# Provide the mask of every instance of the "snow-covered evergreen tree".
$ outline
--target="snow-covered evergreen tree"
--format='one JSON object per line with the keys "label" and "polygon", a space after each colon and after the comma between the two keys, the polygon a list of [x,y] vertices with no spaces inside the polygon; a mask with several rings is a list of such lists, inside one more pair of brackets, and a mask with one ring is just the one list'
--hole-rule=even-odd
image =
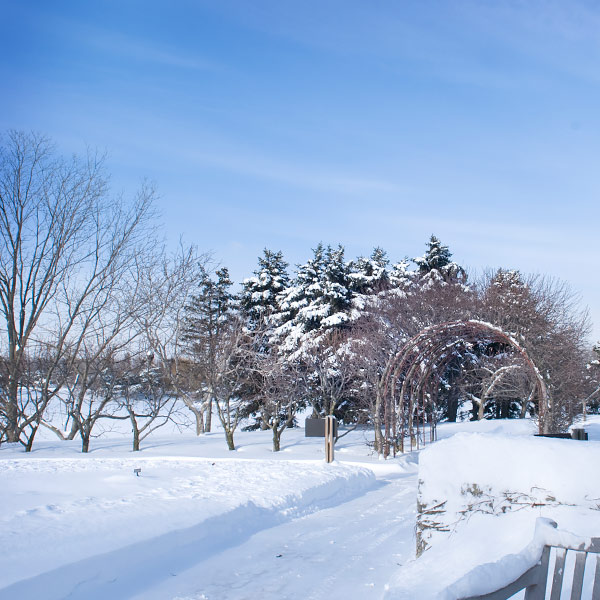
{"label": "snow-covered evergreen tree", "polygon": [[[245,426],[244,431],[275,426],[280,427],[280,423],[274,424],[273,404],[282,405],[282,399],[274,393],[269,385],[269,381],[279,381],[285,371],[284,365],[277,365],[277,348],[273,346],[274,339],[273,328],[282,321],[279,312],[279,297],[290,287],[290,279],[287,270],[288,264],[284,261],[282,251],[274,252],[265,248],[263,254],[258,260],[258,269],[254,271],[254,276],[244,280],[239,298],[240,310],[245,322],[247,330],[251,335],[254,353],[254,376],[248,378],[244,390],[246,401],[243,417],[253,421]],[[295,414],[295,400],[288,398],[285,413]],[[284,422],[288,425],[287,416]]]}
{"label": "snow-covered evergreen tree", "polygon": [[437,237],[432,235],[427,245],[427,251],[423,256],[414,258],[413,261],[418,267],[418,272],[421,282],[464,282],[466,279],[466,273],[464,269],[456,263],[451,260],[452,255],[447,246],[443,245]]}
{"label": "snow-covered evergreen tree", "polygon": [[289,286],[290,280],[287,270],[288,264],[284,261],[282,251],[274,252],[264,248],[263,256],[258,259],[259,266],[252,277],[245,279],[242,285],[242,290],[240,294],[240,308],[248,320],[248,325],[251,329],[255,329],[279,309],[278,298]]}
{"label": "snow-covered evergreen tree", "polygon": [[585,400],[583,408],[584,416],[586,412],[600,414],[600,341],[593,346],[591,358],[586,365],[587,375],[592,390]]}
{"label": "snow-covered evergreen tree", "polygon": [[593,347],[592,351],[594,355],[594,357],[589,363],[590,367],[600,367],[600,341],[593,346]]}
{"label": "snow-covered evergreen tree", "polygon": [[352,295],[349,276],[348,264],[344,262],[344,248],[340,245],[336,248],[328,247],[326,252],[322,286],[323,292],[315,305],[325,307],[324,315],[319,325],[321,329],[341,325],[349,320],[349,311]]}
{"label": "snow-covered evergreen tree", "polygon": [[369,295],[380,291],[386,288],[389,284],[389,274],[387,269],[389,262],[386,252],[377,246],[373,251],[370,257],[360,257],[349,264],[349,270],[348,277],[350,281],[350,289],[354,294]]}
{"label": "snow-covered evergreen tree", "polygon": [[305,331],[318,327],[318,319],[312,317],[308,308],[323,294],[322,285],[325,257],[325,248],[321,242],[313,251],[313,257],[304,264],[298,267],[296,277],[289,287],[283,290],[278,297],[279,312],[277,316],[280,326],[280,331],[287,335],[291,334],[296,339]]}
{"label": "snow-covered evergreen tree", "polygon": [[407,257],[400,262],[393,264],[389,275],[389,279],[391,288],[396,289],[404,290],[410,287],[413,283],[415,279],[415,272],[409,270],[410,262]]}
{"label": "snow-covered evergreen tree", "polygon": [[344,260],[344,249],[341,245],[336,248],[319,244],[313,251],[313,258],[298,268],[296,279],[292,285],[279,296],[280,311],[277,317],[280,323],[277,334],[284,339],[283,344],[284,349],[289,352],[302,351],[302,346],[317,339],[320,334],[333,327],[341,326],[350,320],[352,294],[348,265]]}
{"label": "snow-covered evergreen tree", "polygon": [[436,236],[432,235],[427,245],[428,249],[424,256],[415,258],[414,261],[419,268],[421,275],[423,275],[434,269],[436,269],[440,271],[451,262],[451,254],[448,247],[442,244]]}

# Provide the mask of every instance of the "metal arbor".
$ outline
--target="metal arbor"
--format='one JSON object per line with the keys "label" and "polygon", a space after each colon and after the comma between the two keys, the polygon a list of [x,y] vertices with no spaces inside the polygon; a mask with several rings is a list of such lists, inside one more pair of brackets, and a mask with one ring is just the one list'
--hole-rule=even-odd
{"label": "metal arbor", "polygon": [[439,376],[454,357],[452,350],[458,347],[483,341],[507,345],[523,359],[524,366],[528,369],[539,405],[539,433],[548,433],[550,419],[546,418],[549,411],[547,390],[541,375],[523,347],[507,333],[489,323],[473,320],[447,322],[428,327],[406,342],[400,351],[389,361],[382,380],[383,388],[384,454],[386,458],[391,452],[404,451],[404,440],[409,435],[411,450],[425,442],[425,430],[428,425],[430,441],[435,439],[436,416],[435,411],[439,387]]}

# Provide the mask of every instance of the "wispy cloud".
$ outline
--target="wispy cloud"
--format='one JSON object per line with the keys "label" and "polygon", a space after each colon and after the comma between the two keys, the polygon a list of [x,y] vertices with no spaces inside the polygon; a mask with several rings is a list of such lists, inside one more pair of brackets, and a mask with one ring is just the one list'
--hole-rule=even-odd
{"label": "wispy cloud", "polygon": [[320,167],[297,164],[258,155],[247,155],[231,152],[217,154],[210,152],[193,152],[187,157],[201,165],[212,166],[237,173],[254,177],[283,183],[302,188],[308,188],[345,194],[363,194],[368,192],[395,193],[402,191],[402,187],[394,182],[382,179],[325,169]]}
{"label": "wispy cloud", "polygon": [[73,28],[74,34],[82,42],[102,52],[127,59],[155,64],[167,67],[195,70],[220,70],[224,67],[217,62],[197,55],[192,52],[185,53],[178,49],[156,42],[151,42],[116,32],[111,32],[99,30],[89,30],[77,34],[78,29]]}
{"label": "wispy cloud", "polygon": [[597,66],[600,55],[600,11],[596,5],[579,0],[566,3],[555,0],[530,0],[526,2],[482,2],[478,0],[454,0],[450,2],[423,3],[418,0],[384,4],[379,11],[369,4],[347,0],[332,0],[326,3],[310,0],[300,3],[283,3],[276,0],[266,0],[258,5],[248,3],[231,8],[233,0],[222,0],[221,6],[231,17],[265,33],[321,51],[348,56],[356,60],[367,59],[386,69],[404,68],[407,62],[443,80],[469,85],[508,89],[536,85],[545,75],[537,70],[541,66],[560,70],[569,75],[597,82],[600,77]]}
{"label": "wispy cloud", "polygon": [[346,195],[361,195],[369,193],[378,193],[384,195],[397,194],[408,190],[395,181],[365,173],[351,172],[336,165],[316,165],[305,162],[295,162],[292,156],[275,158],[272,154],[261,153],[259,149],[244,148],[234,142],[222,139],[200,141],[193,146],[180,140],[171,140],[172,151],[180,160],[201,168],[214,168],[239,175],[286,184],[292,187],[327,192],[333,192]]}

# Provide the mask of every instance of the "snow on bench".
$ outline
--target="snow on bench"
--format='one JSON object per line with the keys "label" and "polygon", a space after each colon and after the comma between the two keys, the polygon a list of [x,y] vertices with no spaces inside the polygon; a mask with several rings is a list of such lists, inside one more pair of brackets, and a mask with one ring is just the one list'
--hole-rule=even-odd
{"label": "snow on bench", "polygon": [[[525,589],[525,600],[559,600],[569,598],[573,600],[600,600],[600,538],[581,538],[569,532],[557,530],[557,523],[548,519],[538,518],[533,542],[519,555],[509,555],[497,562],[476,567],[447,590],[447,596],[468,600],[506,600]],[[496,588],[489,592],[466,596],[460,591],[466,589]],[[515,579],[510,580],[514,575],[514,565],[526,564],[528,568]],[[529,567],[532,555],[538,555],[534,565]],[[567,559],[570,553],[574,554],[574,560]],[[585,568],[588,564],[593,571]]]}

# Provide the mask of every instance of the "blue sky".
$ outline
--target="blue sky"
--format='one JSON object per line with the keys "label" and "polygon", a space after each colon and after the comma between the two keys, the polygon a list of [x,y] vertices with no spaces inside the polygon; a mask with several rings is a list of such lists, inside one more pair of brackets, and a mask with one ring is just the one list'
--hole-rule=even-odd
{"label": "blue sky", "polygon": [[3,0],[0,30],[0,128],[34,129],[51,136],[64,153],[81,153],[88,145],[106,151],[114,189],[131,193],[145,176],[157,184],[166,235],[174,244],[180,236],[204,250],[211,250],[238,280],[250,274],[263,248],[280,249],[291,264],[306,261],[317,242],[345,245],[349,259],[381,245],[394,260],[422,254],[431,232],[448,244],[457,261],[474,270],[500,266],[565,278],[591,309],[595,337],[600,339],[600,288],[597,246],[600,140],[600,8],[594,1],[356,1],[351,0],[175,1],[40,2]]}

